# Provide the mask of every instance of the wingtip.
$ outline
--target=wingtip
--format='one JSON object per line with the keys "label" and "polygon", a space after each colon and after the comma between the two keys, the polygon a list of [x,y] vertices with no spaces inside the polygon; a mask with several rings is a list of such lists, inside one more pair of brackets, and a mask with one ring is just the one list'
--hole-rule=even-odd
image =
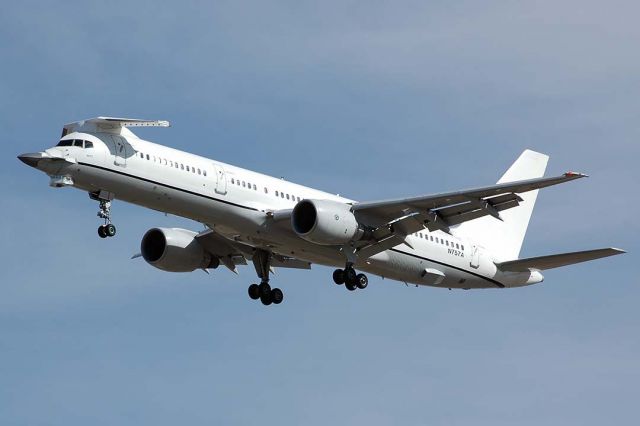
{"label": "wingtip", "polygon": [[564,176],[568,177],[579,178],[589,177],[589,175],[583,173],[571,171],[569,171],[564,173]]}
{"label": "wingtip", "polygon": [[628,252],[625,250],[613,247],[609,249],[614,252],[615,252],[614,255],[622,254],[626,254]]}

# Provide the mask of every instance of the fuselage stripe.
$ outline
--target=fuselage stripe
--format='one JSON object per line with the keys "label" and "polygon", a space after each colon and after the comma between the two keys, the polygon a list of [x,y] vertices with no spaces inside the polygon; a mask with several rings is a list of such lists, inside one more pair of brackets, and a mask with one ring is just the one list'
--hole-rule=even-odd
{"label": "fuselage stripe", "polygon": [[259,209],[242,205],[206,195],[192,191],[170,185],[149,179],[105,167],[100,166],[88,163],[79,162],[77,163],[81,165],[99,169],[136,179],[168,188],[190,194],[196,196],[219,202],[248,210],[259,211]]}

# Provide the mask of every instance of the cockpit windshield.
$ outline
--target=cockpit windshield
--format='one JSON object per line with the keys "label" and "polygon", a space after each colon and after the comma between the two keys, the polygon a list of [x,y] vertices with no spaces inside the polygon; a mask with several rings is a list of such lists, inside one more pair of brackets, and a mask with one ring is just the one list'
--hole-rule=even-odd
{"label": "cockpit windshield", "polygon": [[64,140],[60,140],[58,144],[55,146],[62,147],[69,147],[73,146],[86,149],[89,148],[93,148],[93,144],[91,141],[87,141],[79,139],[68,139]]}

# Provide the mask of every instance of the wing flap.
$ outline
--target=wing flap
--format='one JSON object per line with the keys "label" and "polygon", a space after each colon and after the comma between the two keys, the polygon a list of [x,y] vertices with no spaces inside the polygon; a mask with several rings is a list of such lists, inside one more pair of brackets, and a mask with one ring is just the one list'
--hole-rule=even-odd
{"label": "wing flap", "polygon": [[[250,245],[228,239],[211,229],[202,232],[195,237],[198,241],[211,255],[215,256],[231,271],[236,272],[236,265],[247,265],[247,260],[252,260],[255,249]],[[271,266],[279,268],[304,269],[311,269],[311,263],[293,257],[272,253]]]}
{"label": "wing flap", "polygon": [[546,270],[593,260],[597,259],[626,253],[624,250],[613,248],[604,248],[600,249],[551,255],[538,257],[528,258],[498,263],[495,264],[501,271],[524,272],[532,270]]}

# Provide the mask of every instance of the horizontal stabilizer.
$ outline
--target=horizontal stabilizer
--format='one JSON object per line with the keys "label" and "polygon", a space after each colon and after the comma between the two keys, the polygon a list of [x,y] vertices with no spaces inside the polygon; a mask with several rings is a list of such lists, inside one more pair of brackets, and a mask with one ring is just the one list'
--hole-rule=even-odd
{"label": "horizontal stabilizer", "polygon": [[160,120],[148,120],[127,118],[105,117],[97,117],[67,124],[63,126],[62,137],[63,137],[70,133],[77,131],[92,132],[102,132],[118,134],[124,133],[124,128],[131,127],[170,127],[170,123],[168,121]]}
{"label": "horizontal stabilizer", "polygon": [[500,270],[504,271],[523,272],[531,270],[546,270],[593,260],[605,257],[621,254],[626,252],[622,250],[614,248],[604,248],[600,249],[567,253],[537,257],[521,259],[498,263],[495,264]]}

